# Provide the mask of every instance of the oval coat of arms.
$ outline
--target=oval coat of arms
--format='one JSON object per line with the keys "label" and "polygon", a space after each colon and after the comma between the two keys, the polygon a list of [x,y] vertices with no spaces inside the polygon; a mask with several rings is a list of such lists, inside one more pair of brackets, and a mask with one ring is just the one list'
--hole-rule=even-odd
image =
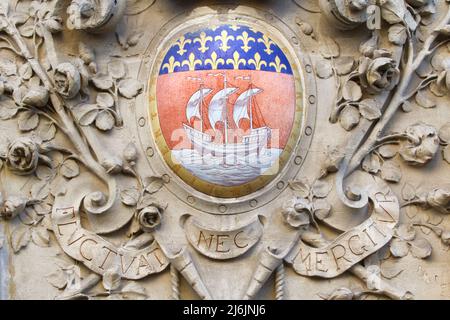
{"label": "oval coat of arms", "polygon": [[301,86],[295,83],[299,78],[287,46],[265,31],[250,25],[225,23],[214,26],[191,28],[172,37],[161,51],[153,72],[158,73],[151,85],[154,95],[151,99],[151,115],[154,138],[166,163],[187,184],[204,193],[218,197],[238,197],[254,192],[267,184],[283,169],[298,139],[302,116]]}

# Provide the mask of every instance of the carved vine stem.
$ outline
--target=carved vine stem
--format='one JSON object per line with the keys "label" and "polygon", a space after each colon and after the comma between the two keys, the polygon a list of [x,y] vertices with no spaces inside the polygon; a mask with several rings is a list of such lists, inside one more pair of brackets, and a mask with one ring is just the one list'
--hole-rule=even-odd
{"label": "carved vine stem", "polygon": [[[411,39],[409,39],[407,53],[407,61],[404,66],[401,78],[398,86],[383,114],[380,120],[374,125],[365,141],[361,144],[365,136],[365,132],[361,132],[348,144],[346,156],[343,162],[341,169],[337,176],[336,180],[339,196],[344,203],[349,207],[358,208],[365,206],[368,200],[367,196],[363,192],[357,201],[349,199],[343,190],[343,180],[358,168],[364,158],[377,142],[380,135],[386,127],[398,109],[404,102],[412,96],[409,90],[410,83],[416,71],[427,57],[434,51],[433,44],[440,33],[439,30],[447,25],[450,21],[450,6],[444,17],[437,26],[431,33],[425,41],[423,47],[414,59],[414,54]],[[361,145],[359,149],[356,148]]]}
{"label": "carved vine stem", "polygon": [[89,195],[85,202],[85,207],[90,213],[97,214],[103,213],[110,208],[114,204],[116,196],[116,181],[107,174],[105,170],[93,157],[88,146],[86,145],[85,141],[77,129],[72,119],[65,110],[64,101],[53,88],[53,84],[51,79],[42,67],[38,60],[31,53],[16,27],[7,17],[4,17],[7,26],[5,29],[6,33],[10,36],[19,49],[21,56],[26,59],[35,73],[40,79],[45,87],[49,91],[50,99],[55,110],[62,122],[61,130],[71,141],[75,147],[80,153],[84,164],[97,176],[107,184],[109,192],[109,196],[106,204],[93,205],[92,200],[95,195]]}
{"label": "carved vine stem", "polygon": [[[379,295],[383,295],[390,298],[394,300],[404,300],[412,298],[412,294],[408,291],[395,287],[384,281],[380,278],[379,288],[375,290],[371,290],[370,293]],[[310,231],[305,231],[302,235],[302,241],[312,246],[317,248],[326,246],[331,242],[324,238],[322,234]],[[369,273],[365,267],[359,263],[347,270],[354,275],[366,284],[368,279]]]}

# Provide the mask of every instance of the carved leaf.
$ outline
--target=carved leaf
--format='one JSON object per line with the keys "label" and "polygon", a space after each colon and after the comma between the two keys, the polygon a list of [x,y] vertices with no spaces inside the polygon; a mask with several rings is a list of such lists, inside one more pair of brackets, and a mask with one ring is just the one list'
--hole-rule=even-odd
{"label": "carved leaf", "polygon": [[340,123],[343,128],[348,131],[352,130],[359,122],[360,120],[360,114],[357,108],[356,108],[352,106],[349,105],[345,106],[341,113],[340,118]]}
{"label": "carved leaf", "polygon": [[54,174],[53,170],[47,166],[39,165],[37,168],[35,173],[36,175],[40,180],[47,181],[51,180],[53,178]]}
{"label": "carved leaf", "polygon": [[67,190],[66,186],[67,184],[66,180],[62,177],[61,176],[57,176],[51,183],[50,186],[50,190],[51,194],[55,197],[59,195],[63,195],[65,194]]}
{"label": "carved leaf", "polygon": [[365,99],[359,103],[359,110],[362,116],[368,120],[373,120],[378,119],[381,115],[380,107],[377,101],[373,99]]}
{"label": "carved leaf", "polygon": [[402,196],[403,200],[408,201],[409,201],[413,200],[416,196],[416,190],[414,186],[409,183],[405,183],[402,189]]}
{"label": "carved leaf", "polygon": [[72,159],[67,159],[69,160],[64,161],[60,168],[60,173],[65,177],[69,179],[73,178],[79,175],[80,171],[79,166],[76,161]]}
{"label": "carved leaf", "polygon": [[138,81],[134,79],[127,79],[120,81],[120,82],[118,86],[119,93],[124,97],[128,99],[131,99],[135,97],[141,93],[143,89],[143,85]]}
{"label": "carved leaf", "polygon": [[95,120],[99,112],[98,106],[94,105],[79,105],[81,106],[77,107],[76,115],[78,118],[79,124],[82,126],[88,126],[92,124]]}
{"label": "carved leaf", "polygon": [[19,26],[19,31],[22,36],[26,38],[29,38],[33,36],[35,32],[35,28],[33,24],[27,24],[29,25],[24,25],[20,27]]}
{"label": "carved leaf", "polygon": [[334,290],[334,291],[329,294],[320,294],[320,297],[325,300],[351,300],[354,298],[354,294],[353,291],[345,287],[340,288]]}
{"label": "carved leaf", "polygon": [[44,247],[48,247],[50,243],[50,237],[49,233],[47,229],[42,227],[35,227],[32,232],[31,235],[32,240],[37,246]]}
{"label": "carved leaf", "polygon": [[128,206],[136,206],[139,200],[140,194],[138,189],[134,187],[130,188],[127,188],[121,191],[121,202]]}
{"label": "carved leaf", "polygon": [[56,126],[50,121],[46,119],[44,119],[40,121],[37,131],[38,136],[45,142],[52,140],[55,137],[56,133]]}
{"label": "carved leaf", "polygon": [[0,58],[0,73],[5,75],[9,77],[9,76],[13,76],[17,74],[17,67],[16,63],[8,59],[2,58]]}
{"label": "carved leaf", "polygon": [[107,131],[111,130],[114,126],[115,122],[114,116],[110,112],[106,110],[101,110],[98,114],[95,121],[95,124],[98,129],[103,131]]}
{"label": "carved leaf", "polygon": [[327,79],[331,77],[333,73],[332,67],[331,63],[327,60],[321,60],[319,61],[318,61],[315,67],[317,76],[322,79]]}
{"label": "carved leaf", "polygon": [[323,39],[322,44],[320,48],[320,52],[324,58],[328,59],[333,58],[337,58],[340,54],[340,50],[339,46],[336,42],[336,41],[330,38],[327,38]]}
{"label": "carved leaf", "polygon": [[416,230],[415,230],[413,225],[409,224],[401,224],[396,230],[396,232],[397,236],[406,241],[413,241],[416,235]]}
{"label": "carved leaf", "polygon": [[112,95],[108,93],[104,93],[102,92],[97,95],[96,101],[99,106],[105,108],[109,108],[114,106],[114,99]]}
{"label": "carved leaf", "polygon": [[408,254],[409,250],[409,246],[407,242],[397,238],[395,238],[391,241],[390,246],[390,251],[393,256],[399,258],[405,257]]}
{"label": "carved leaf", "polygon": [[12,99],[1,99],[0,102],[0,119],[3,120],[7,120],[12,118],[16,115],[18,111],[18,108]]}
{"label": "carved leaf", "polygon": [[50,184],[47,182],[49,181],[41,181],[34,183],[31,188],[31,196],[35,199],[43,200],[44,199],[49,195],[50,189]]}
{"label": "carved leaf", "polygon": [[381,13],[384,20],[390,24],[393,24],[402,22],[404,18],[406,10],[407,10],[405,4],[404,0],[387,0],[383,2]]}
{"label": "carved leaf", "polygon": [[25,111],[20,113],[18,119],[18,126],[20,131],[27,132],[36,129],[39,124],[39,115],[36,113],[32,111],[27,110]]}
{"label": "carved leaf", "polygon": [[365,157],[362,163],[362,167],[364,171],[374,174],[378,173],[381,168],[381,163],[379,158],[376,154],[372,153]]}
{"label": "carved leaf", "polygon": [[108,77],[104,76],[102,77],[96,77],[92,79],[92,82],[97,89],[102,90],[108,90],[112,88],[113,86],[113,81]]}
{"label": "carved leaf", "polygon": [[311,189],[313,196],[314,196],[318,198],[325,198],[329,193],[331,191],[332,185],[324,181],[318,180],[316,180]]}
{"label": "carved leaf", "polygon": [[426,239],[422,238],[418,238],[411,242],[410,241],[412,255],[417,258],[424,259],[430,256],[432,252],[432,248],[431,245]]}
{"label": "carved leaf", "polygon": [[30,64],[28,63],[23,63],[19,68],[18,73],[19,71],[19,76],[24,80],[29,80],[33,75],[33,71]]}
{"label": "carved leaf", "polygon": [[350,80],[345,83],[343,88],[342,90],[343,98],[348,101],[358,101],[361,99],[362,95],[361,87],[355,82]]}
{"label": "carved leaf", "polygon": [[450,143],[450,122],[448,122],[440,128],[438,135],[441,143],[445,145]]}
{"label": "carved leaf", "polygon": [[342,57],[338,57],[335,61],[335,65],[336,71],[338,75],[345,75],[351,72],[354,66],[354,58],[351,56],[340,56]]}
{"label": "carved leaf", "polygon": [[121,283],[121,276],[119,272],[119,268],[117,267],[113,267],[109,269],[104,273],[102,282],[103,286],[106,290],[111,291],[115,290],[119,288]]}
{"label": "carved leaf", "polygon": [[383,158],[387,159],[392,158],[397,154],[397,149],[399,148],[395,145],[391,144],[385,144],[387,145],[382,145],[382,146],[378,148],[378,152]]}
{"label": "carved leaf", "polygon": [[145,190],[147,193],[151,194],[155,193],[161,189],[164,183],[162,177],[156,176],[153,176],[146,178],[144,182],[145,186]]}
{"label": "carved leaf", "polygon": [[428,90],[424,89],[417,91],[415,98],[417,104],[424,108],[432,108],[436,106],[434,99],[432,99],[428,93]]}
{"label": "carved leaf", "polygon": [[289,181],[289,187],[296,192],[297,195],[303,198],[307,198],[309,196],[311,189],[309,183],[306,178],[297,180],[291,181]]}
{"label": "carved leaf", "polygon": [[58,269],[53,272],[45,276],[46,280],[53,286],[58,289],[62,290],[66,286],[67,282],[66,276],[64,272],[60,269]]}
{"label": "carved leaf", "polygon": [[2,3],[0,3],[0,15],[2,15],[7,16],[9,11],[9,2],[7,1],[2,1]]}
{"label": "carved leaf", "polygon": [[407,38],[407,32],[406,27],[401,24],[395,24],[389,28],[388,35],[389,41],[397,45],[402,45],[406,42]]}
{"label": "carved leaf", "polygon": [[30,228],[22,225],[20,225],[12,232],[11,237],[11,246],[13,250],[14,253],[18,253],[21,249],[27,246],[30,240]]}
{"label": "carved leaf", "polygon": [[391,161],[387,161],[385,162],[384,162],[381,168],[381,177],[385,180],[387,181],[396,183],[400,181],[402,176],[401,170],[399,166],[393,162]]}
{"label": "carved leaf", "polygon": [[124,63],[120,60],[114,60],[109,63],[108,66],[109,75],[113,78],[118,80],[124,78],[126,74],[126,67]]}
{"label": "carved leaf", "polygon": [[164,201],[159,200],[150,194],[145,194],[140,200],[137,207],[138,210],[151,206],[155,206],[161,209],[161,210],[165,210],[167,208],[168,204]]}

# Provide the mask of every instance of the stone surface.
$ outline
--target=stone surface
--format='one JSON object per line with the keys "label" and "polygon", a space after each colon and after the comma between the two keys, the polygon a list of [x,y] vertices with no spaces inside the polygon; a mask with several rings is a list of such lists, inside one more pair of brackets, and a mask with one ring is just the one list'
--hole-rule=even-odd
{"label": "stone surface", "polygon": [[364,1],[238,1],[232,5],[224,3],[126,0],[4,1],[0,5],[0,299],[446,299],[450,298],[449,258],[450,232],[450,175],[448,153],[450,55],[447,46],[450,9],[446,1],[384,1],[370,5]]}

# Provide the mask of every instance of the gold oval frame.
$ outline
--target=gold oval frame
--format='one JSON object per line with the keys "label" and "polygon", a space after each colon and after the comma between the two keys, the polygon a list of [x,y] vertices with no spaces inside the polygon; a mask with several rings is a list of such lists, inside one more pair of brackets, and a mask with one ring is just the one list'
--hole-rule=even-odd
{"label": "gold oval frame", "polygon": [[[149,91],[149,112],[148,116],[150,120],[153,137],[158,150],[166,165],[184,182],[198,191],[208,195],[220,198],[236,198],[248,195],[261,189],[275,179],[284,169],[294,151],[301,134],[302,129],[305,116],[305,109],[303,105],[303,98],[304,86],[300,72],[300,62],[297,57],[294,49],[285,37],[274,27],[262,21],[257,21],[260,23],[253,23],[248,21],[238,20],[222,21],[219,19],[211,24],[211,17],[204,16],[196,19],[194,24],[192,20],[178,27],[166,37],[157,50],[156,57],[150,70],[150,77],[148,85]],[[222,25],[228,23],[233,24],[241,24],[263,32],[272,38],[285,54],[290,64],[293,71],[293,75],[295,96],[295,104],[294,119],[289,137],[285,147],[279,157],[277,163],[264,172],[271,172],[276,170],[277,174],[266,175],[262,174],[258,178],[243,184],[236,186],[221,186],[202,180],[194,175],[181,165],[173,162],[171,155],[171,151],[167,145],[166,141],[162,134],[159,121],[156,97],[156,86],[160,68],[167,51],[173,43],[173,40],[192,30],[192,26],[217,25]],[[262,28],[260,24],[266,24],[266,29]]]}

